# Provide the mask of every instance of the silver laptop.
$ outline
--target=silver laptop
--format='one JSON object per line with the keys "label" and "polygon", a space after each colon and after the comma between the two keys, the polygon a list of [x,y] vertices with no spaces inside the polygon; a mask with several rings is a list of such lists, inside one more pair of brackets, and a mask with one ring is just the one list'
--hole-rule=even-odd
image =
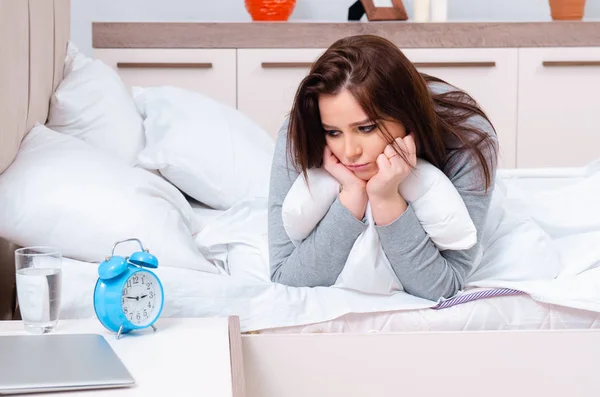
{"label": "silver laptop", "polygon": [[135,384],[133,377],[102,335],[90,334],[51,334],[47,335],[0,335],[0,394],[14,394],[121,387],[131,386]]}

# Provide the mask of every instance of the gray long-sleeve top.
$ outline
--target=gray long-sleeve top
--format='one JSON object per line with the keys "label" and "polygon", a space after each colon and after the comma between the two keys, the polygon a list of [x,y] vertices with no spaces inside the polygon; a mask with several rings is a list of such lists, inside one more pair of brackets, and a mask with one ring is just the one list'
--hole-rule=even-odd
{"label": "gray long-sleeve top", "polygon": [[[376,226],[383,249],[406,292],[412,295],[435,301],[442,297],[450,297],[462,289],[465,278],[469,273],[481,244],[481,234],[487,215],[496,174],[495,161],[489,161],[492,173],[492,185],[486,193],[477,158],[470,152],[451,151],[452,160],[443,171],[453,183],[463,200],[478,232],[478,240],[475,246],[466,250],[439,250],[430,239],[419,222],[411,205],[398,218],[388,225]],[[329,286],[334,285],[343,268],[356,239],[366,228],[366,224],[357,218],[336,199],[322,220],[307,238],[297,248],[288,237],[282,221],[282,203],[299,173],[288,160],[286,144],[288,123],[286,119],[279,132],[272,165],[270,185],[268,225],[271,277],[272,281],[291,286],[302,287]],[[468,122],[491,135],[497,146],[497,138],[490,124],[479,116],[474,116]],[[491,156],[492,152],[483,152]]]}

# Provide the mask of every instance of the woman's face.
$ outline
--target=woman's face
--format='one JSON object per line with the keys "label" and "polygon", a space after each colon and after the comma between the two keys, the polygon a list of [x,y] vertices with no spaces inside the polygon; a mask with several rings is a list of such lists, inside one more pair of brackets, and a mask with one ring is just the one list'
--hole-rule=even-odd
{"label": "woman's face", "polygon": [[[342,164],[355,173],[357,177],[366,181],[372,178],[378,171],[376,159],[384,150],[388,143],[375,124],[368,117],[350,92],[345,89],[338,94],[334,95],[320,95],[318,101],[319,109],[327,145]],[[407,136],[405,128],[401,123],[384,120],[383,124],[386,129],[394,138]]]}

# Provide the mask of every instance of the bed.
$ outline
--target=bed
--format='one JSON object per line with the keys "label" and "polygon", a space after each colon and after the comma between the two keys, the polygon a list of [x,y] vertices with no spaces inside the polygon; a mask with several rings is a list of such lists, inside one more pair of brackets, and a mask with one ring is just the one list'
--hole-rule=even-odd
{"label": "bed", "polygon": [[[265,188],[258,179],[226,189],[194,191],[194,184],[182,177],[177,166],[157,168],[152,151],[144,151],[143,162],[130,164],[142,146],[157,143],[147,136],[152,112],[203,100],[181,91],[138,88],[132,95],[145,102],[128,103],[131,93],[120,91],[119,82],[99,63],[78,56],[69,46],[69,0],[21,1],[0,0],[0,29],[5,40],[0,58],[0,119],[5,127],[0,134],[0,212],[2,239],[0,246],[0,318],[9,319],[19,317],[15,288],[13,250],[18,246],[42,243],[62,244],[64,255],[61,318],[93,318],[92,293],[97,276],[97,265],[119,237],[142,237],[163,264],[157,271],[165,286],[166,303],[163,317],[240,316],[248,396],[291,396],[324,393],[328,395],[397,395],[399,390],[456,395],[477,395],[488,381],[497,384],[487,394],[500,395],[512,389],[498,380],[498,370],[520,382],[522,393],[539,393],[542,389],[582,395],[595,390],[588,376],[598,355],[600,319],[600,250],[598,246],[600,214],[595,220],[594,206],[598,191],[599,164],[569,169],[501,170],[509,197],[528,199],[539,218],[555,226],[576,216],[562,242],[560,258],[578,259],[554,281],[480,279],[454,298],[434,303],[405,295],[380,297],[332,288],[289,288],[265,280],[265,198],[241,200],[235,195]],[[117,131],[81,126],[113,112],[120,114]],[[239,114],[204,101],[207,114],[223,112],[224,118],[245,127]],[[113,101],[98,100],[93,93],[112,85],[119,96]],[[268,159],[271,142],[252,138],[252,143]],[[226,184],[226,177],[253,167],[246,162],[218,177]],[[465,387],[464,366],[469,365],[476,382]],[[578,204],[559,214],[549,210],[567,202]],[[90,99],[100,109],[73,111]],[[550,348],[558,358],[549,366],[544,352]],[[168,141],[162,152],[164,158],[178,142]],[[398,380],[397,371],[410,371],[410,379]],[[562,192],[561,201],[552,200],[546,192]],[[252,163],[266,173],[267,161]],[[218,156],[235,156],[236,146],[227,146],[231,151]],[[580,201],[568,201],[567,188]],[[215,150],[207,143],[206,159]],[[492,360],[479,360],[477,354],[488,355]],[[216,195],[223,194],[211,205],[205,205]],[[184,143],[199,138],[185,135]],[[426,381],[434,376],[440,377],[440,382]],[[184,194],[168,181],[176,181]],[[519,364],[529,371],[526,377]],[[522,362],[513,363],[516,354]]]}

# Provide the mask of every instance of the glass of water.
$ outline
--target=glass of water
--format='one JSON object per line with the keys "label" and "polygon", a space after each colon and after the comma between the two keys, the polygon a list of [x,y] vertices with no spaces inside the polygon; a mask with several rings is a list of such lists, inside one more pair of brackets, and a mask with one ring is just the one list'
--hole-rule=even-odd
{"label": "glass of water", "polygon": [[57,250],[51,247],[43,247],[28,247],[17,249],[15,253],[17,296],[22,319],[26,330],[31,333],[41,334],[53,331],[57,325],[60,308],[61,296],[62,254]]}

